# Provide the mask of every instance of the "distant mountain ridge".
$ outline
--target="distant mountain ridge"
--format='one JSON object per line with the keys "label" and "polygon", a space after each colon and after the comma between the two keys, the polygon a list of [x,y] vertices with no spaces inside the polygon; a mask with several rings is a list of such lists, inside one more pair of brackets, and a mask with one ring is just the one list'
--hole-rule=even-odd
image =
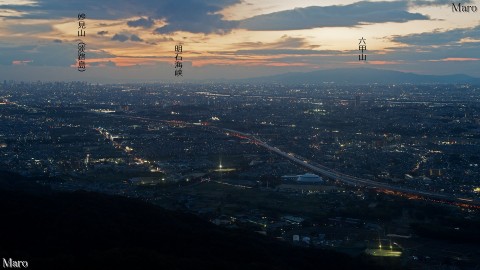
{"label": "distant mountain ridge", "polygon": [[294,72],[270,76],[252,78],[241,80],[244,81],[259,83],[273,83],[294,84],[309,83],[313,84],[324,83],[353,84],[368,84],[372,83],[387,84],[401,84],[405,83],[420,84],[429,84],[433,83],[446,84],[469,84],[480,85],[480,78],[478,78],[463,74],[441,75],[426,75],[411,73],[397,71],[368,68],[346,68],[344,69],[338,69],[322,70],[310,72]]}

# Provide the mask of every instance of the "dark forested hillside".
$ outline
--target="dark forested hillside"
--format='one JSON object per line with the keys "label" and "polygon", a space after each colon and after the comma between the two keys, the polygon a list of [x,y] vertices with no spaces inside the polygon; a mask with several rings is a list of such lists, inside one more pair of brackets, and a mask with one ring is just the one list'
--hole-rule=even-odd
{"label": "dark forested hillside", "polygon": [[9,173],[0,173],[0,210],[1,216],[0,257],[28,261],[30,269],[376,269],[360,258],[353,258],[334,252],[293,247],[287,244],[248,232],[222,229],[191,215],[169,211],[137,200],[88,192],[75,192],[71,193],[51,191],[35,184],[27,183],[27,179]]}

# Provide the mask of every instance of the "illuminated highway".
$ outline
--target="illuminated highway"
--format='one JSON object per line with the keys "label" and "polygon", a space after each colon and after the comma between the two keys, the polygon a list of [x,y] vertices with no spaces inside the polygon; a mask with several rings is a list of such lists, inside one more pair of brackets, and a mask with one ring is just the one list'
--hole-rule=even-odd
{"label": "illuminated highway", "polygon": [[336,180],[351,186],[373,188],[387,192],[400,195],[404,195],[412,197],[423,198],[446,203],[453,203],[461,206],[479,208],[480,206],[480,201],[472,199],[458,198],[451,195],[437,193],[406,188],[390,185],[390,184],[351,176],[341,173],[316,163],[309,162],[304,158],[292,153],[287,153],[275,147],[271,146],[252,135],[229,129],[223,129],[228,135],[235,136],[251,140],[255,144],[288,159],[293,162],[325,177]]}
{"label": "illuminated highway", "polygon": [[[448,203],[463,207],[467,207],[480,209],[480,201],[476,199],[455,197],[453,194],[444,194],[419,190],[391,185],[391,184],[360,178],[344,174],[324,166],[312,162],[308,162],[305,158],[292,153],[288,153],[281,150],[276,147],[271,146],[252,135],[234,130],[212,126],[208,126],[208,127],[227,134],[229,136],[233,136],[249,140],[253,143],[292,161],[297,164],[323,176],[331,179],[336,180],[348,185],[357,187],[372,188],[383,192],[415,199],[428,199],[435,202]],[[114,117],[135,119],[139,120],[154,121],[161,122],[172,125],[179,125],[194,126],[195,124],[182,121],[177,121],[157,120],[145,117],[127,116],[123,115]]]}

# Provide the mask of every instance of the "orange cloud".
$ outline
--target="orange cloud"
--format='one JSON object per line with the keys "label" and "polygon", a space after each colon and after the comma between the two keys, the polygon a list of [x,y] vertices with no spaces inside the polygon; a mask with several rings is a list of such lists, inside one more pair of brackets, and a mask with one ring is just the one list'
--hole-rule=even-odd
{"label": "orange cloud", "polygon": [[458,58],[452,57],[454,58],[446,58],[438,60],[426,60],[429,62],[445,62],[454,61],[452,62],[458,61],[479,61],[480,59],[480,58]]}
{"label": "orange cloud", "polygon": [[[174,63],[173,61],[169,61],[165,59],[155,58],[133,57],[113,57],[111,58],[88,58],[85,60],[87,68],[88,67],[93,65],[91,64],[95,64],[101,67],[109,66],[107,65],[114,62],[115,66],[122,67],[135,66],[137,65],[150,66],[154,65],[158,63]],[[74,68],[77,64],[77,63],[70,65]]]}
{"label": "orange cloud", "polygon": [[369,64],[378,65],[393,65],[402,63],[404,61],[368,61]]}
{"label": "orange cloud", "polygon": [[11,62],[13,63],[11,64],[16,65],[27,65],[25,64],[31,63],[34,61],[32,60],[15,60]]}

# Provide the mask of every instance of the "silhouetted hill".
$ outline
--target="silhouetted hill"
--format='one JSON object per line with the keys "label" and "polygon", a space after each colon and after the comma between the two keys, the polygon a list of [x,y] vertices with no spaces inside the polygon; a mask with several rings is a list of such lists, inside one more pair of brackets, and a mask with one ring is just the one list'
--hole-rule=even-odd
{"label": "silhouetted hill", "polygon": [[264,77],[251,78],[243,81],[262,83],[302,84],[305,83],[313,84],[326,83],[349,84],[368,84],[372,83],[387,84],[399,84],[403,83],[420,84],[438,83],[441,84],[456,84],[461,83],[480,84],[480,78],[477,78],[462,74],[446,75],[442,76],[432,75],[423,75],[396,71],[366,68],[346,68],[342,69],[321,70],[312,72],[296,72]]}
{"label": "silhouetted hill", "polygon": [[0,173],[0,206],[1,220],[0,257],[29,261],[29,269],[206,269],[375,269],[362,258],[353,258],[336,252],[299,248],[249,232],[222,229],[191,215],[166,210],[138,200],[89,192],[57,192],[42,188],[37,192],[36,185],[17,175]]}

